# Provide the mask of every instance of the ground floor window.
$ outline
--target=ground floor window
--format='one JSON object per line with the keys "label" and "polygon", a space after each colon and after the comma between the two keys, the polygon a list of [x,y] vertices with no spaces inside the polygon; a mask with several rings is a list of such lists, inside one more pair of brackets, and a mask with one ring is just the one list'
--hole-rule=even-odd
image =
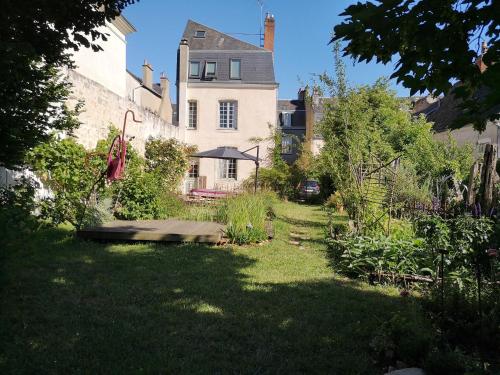
{"label": "ground floor window", "polygon": [[219,179],[237,179],[237,160],[235,159],[230,159],[226,160],[219,160],[219,173],[218,175]]}
{"label": "ground floor window", "polygon": [[282,138],[282,154],[291,154],[293,149],[293,140],[291,136],[287,135],[283,135]]}
{"label": "ground floor window", "polygon": [[198,178],[199,176],[199,162],[196,160],[192,160],[191,162],[190,160],[190,165],[188,174],[189,178]]}

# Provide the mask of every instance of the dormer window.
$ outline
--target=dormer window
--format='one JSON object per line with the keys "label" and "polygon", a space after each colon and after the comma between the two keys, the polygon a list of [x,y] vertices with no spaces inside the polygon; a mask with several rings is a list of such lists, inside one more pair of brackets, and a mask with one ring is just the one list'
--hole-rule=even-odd
{"label": "dormer window", "polygon": [[195,38],[205,38],[206,32],[203,30],[197,30],[195,33]]}
{"label": "dormer window", "polygon": [[190,61],[189,68],[189,77],[196,78],[198,78],[200,75],[200,62],[196,61]]}
{"label": "dormer window", "polygon": [[216,75],[216,69],[217,65],[216,62],[206,62],[205,71],[205,77],[215,77]]}
{"label": "dormer window", "polygon": [[239,80],[241,79],[241,60],[239,59],[230,59],[230,79],[234,79]]}

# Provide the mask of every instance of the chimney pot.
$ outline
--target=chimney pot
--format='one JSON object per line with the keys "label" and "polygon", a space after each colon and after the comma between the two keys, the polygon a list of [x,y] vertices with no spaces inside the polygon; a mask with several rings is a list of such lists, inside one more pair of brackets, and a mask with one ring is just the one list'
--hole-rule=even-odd
{"label": "chimney pot", "polygon": [[143,84],[144,86],[150,89],[152,89],[153,81],[153,69],[151,64],[146,61],[148,60],[144,60],[143,69],[143,78],[142,76]]}

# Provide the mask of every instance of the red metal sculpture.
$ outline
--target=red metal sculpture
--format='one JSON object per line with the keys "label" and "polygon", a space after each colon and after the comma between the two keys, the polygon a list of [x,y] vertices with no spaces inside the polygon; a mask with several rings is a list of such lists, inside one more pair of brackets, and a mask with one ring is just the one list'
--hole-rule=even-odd
{"label": "red metal sculpture", "polygon": [[117,135],[113,140],[108,153],[107,158],[107,165],[106,176],[108,181],[111,182],[122,178],[125,168],[127,145],[125,135],[127,116],[130,113],[132,113],[132,117],[134,122],[140,123],[141,121],[136,120],[135,113],[131,110],[127,110],[124,117],[123,127],[121,135]]}

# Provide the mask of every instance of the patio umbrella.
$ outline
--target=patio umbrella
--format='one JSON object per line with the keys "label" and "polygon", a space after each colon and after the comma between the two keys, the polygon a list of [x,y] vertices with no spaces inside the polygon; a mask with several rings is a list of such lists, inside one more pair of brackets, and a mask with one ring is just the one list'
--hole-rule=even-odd
{"label": "patio umbrella", "polygon": [[[244,151],[240,151],[234,147],[229,147],[225,146],[210,150],[201,152],[191,155],[191,157],[204,158],[221,159],[225,159],[250,160],[254,162],[256,166],[255,182],[254,191],[256,192],[257,188],[257,184],[259,164],[259,147],[258,145]],[[247,153],[249,150],[257,149],[257,156],[253,156]]]}

